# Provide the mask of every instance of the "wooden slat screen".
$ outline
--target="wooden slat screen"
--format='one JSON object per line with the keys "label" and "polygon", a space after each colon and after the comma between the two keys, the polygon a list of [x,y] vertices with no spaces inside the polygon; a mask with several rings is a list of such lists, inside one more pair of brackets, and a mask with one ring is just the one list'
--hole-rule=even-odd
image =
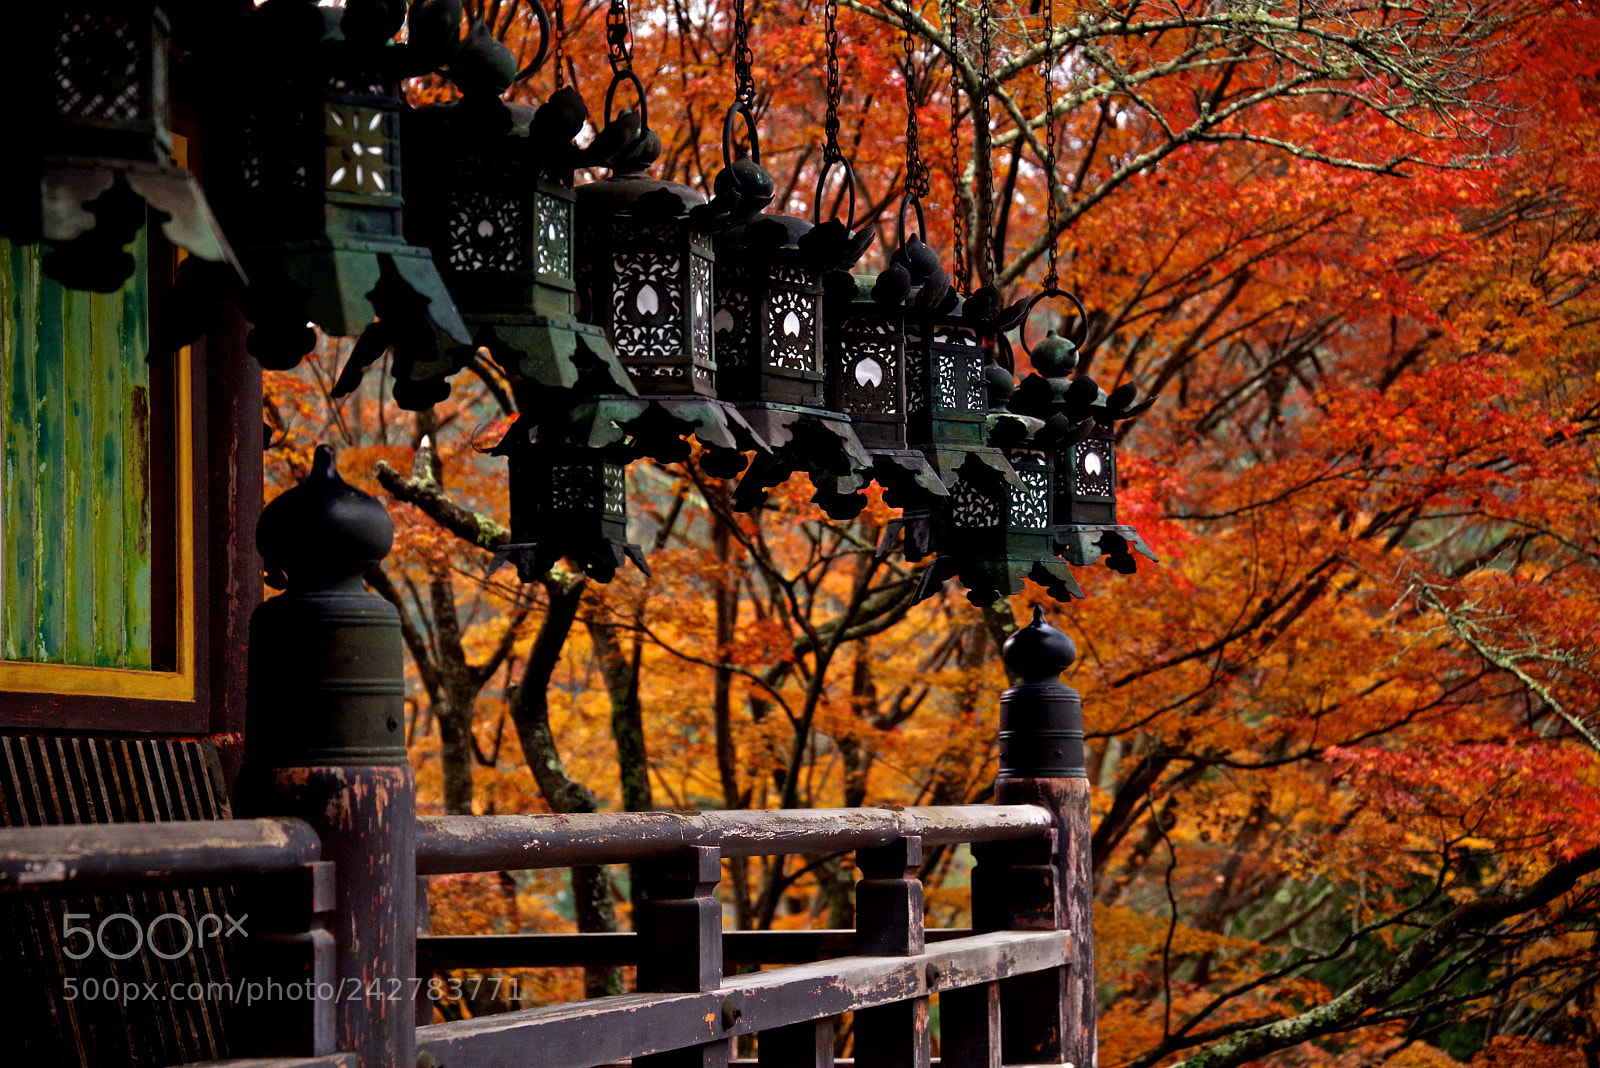
{"label": "wooden slat screen", "polygon": [[[62,939],[65,914],[87,914],[71,923],[93,929],[114,913],[135,918],[111,923],[104,937],[117,953],[131,943],[133,922],[146,930],[156,917],[170,913],[194,922],[204,914],[226,915],[234,898],[230,889],[210,885],[0,901],[0,929],[6,940],[5,967],[0,969],[0,1034],[10,1049],[0,1062],[42,1067],[153,1068],[228,1056],[227,1021],[233,1007],[224,999],[145,998],[147,983],[161,996],[178,984],[226,982],[229,977],[227,940],[210,939],[184,954],[183,925],[169,920],[157,926],[157,947],[169,960],[145,947],[119,961],[97,949],[81,960],[70,959],[63,948],[82,949],[83,939]],[[200,742],[168,740],[0,736],[0,827],[229,818],[214,752]],[[141,996],[128,1001],[65,996],[69,977],[81,991],[103,989],[106,983],[133,984]]]}

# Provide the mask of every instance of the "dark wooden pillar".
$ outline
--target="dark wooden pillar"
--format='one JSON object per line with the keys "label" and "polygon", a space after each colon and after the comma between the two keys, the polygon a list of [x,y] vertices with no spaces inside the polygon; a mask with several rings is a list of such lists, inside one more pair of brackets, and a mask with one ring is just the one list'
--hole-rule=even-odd
{"label": "dark wooden pillar", "polygon": [[[864,877],[856,885],[857,954],[877,956],[918,956],[925,950],[923,887],[918,876],[923,857],[921,837],[907,835],[884,847],[857,851],[857,865]],[[856,1011],[854,1019],[855,1063],[876,1068],[929,1068],[931,1043],[928,997],[924,995]]]}
{"label": "dark wooden pillar", "polygon": [[256,608],[251,627],[245,769],[241,779],[242,803],[255,813],[301,817],[317,829],[335,879],[334,909],[326,921],[335,943],[333,1023],[336,1047],[359,1053],[364,1068],[413,1068],[415,1061],[412,977],[415,973],[416,886],[414,785],[402,730],[404,683],[398,615],[392,605],[365,590],[360,576],[385,556],[392,544],[392,527],[380,503],[339,479],[331,450],[319,446],[310,476],[264,509],[256,538],[271,581],[287,590]]}
{"label": "dark wooden pillar", "polygon": [[[1045,926],[1044,916],[1052,911],[1070,940],[1069,966],[1003,981],[1001,1015],[1006,1063],[1057,1063],[1089,1068],[1096,1064],[1097,1037],[1094,973],[1090,803],[1089,784],[1085,767],[1081,701],[1077,693],[1060,682],[1059,674],[1075,660],[1076,650],[1069,636],[1045,623],[1042,610],[1035,608],[1032,621],[1006,641],[1003,655],[1013,675],[1023,680],[1001,697],[1000,763],[995,792],[997,804],[1037,804],[1054,814],[1054,857],[1012,853],[1005,878],[1011,926]],[[1042,885],[1053,875],[1054,888]]]}
{"label": "dark wooden pillar", "polygon": [[[720,879],[721,851],[716,847],[695,846],[672,856],[633,865],[633,876],[637,884],[635,926],[641,943],[636,985],[640,993],[716,991],[723,983],[721,904],[713,894]],[[720,1034],[737,1023],[737,1015],[729,1004],[719,1016],[708,1021],[708,1043],[633,1059],[634,1068],[727,1068],[732,1044]]]}

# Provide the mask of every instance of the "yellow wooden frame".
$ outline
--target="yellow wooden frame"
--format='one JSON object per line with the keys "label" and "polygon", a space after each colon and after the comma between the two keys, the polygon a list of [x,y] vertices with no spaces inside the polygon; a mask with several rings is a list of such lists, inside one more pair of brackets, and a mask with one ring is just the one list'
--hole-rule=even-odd
{"label": "yellow wooden frame", "polygon": [[176,470],[175,521],[176,613],[177,617],[176,670],[165,671],[8,661],[0,661],[0,691],[12,692],[190,702],[195,698],[196,664],[195,648],[193,403],[191,349],[185,345],[176,356],[175,441]]}

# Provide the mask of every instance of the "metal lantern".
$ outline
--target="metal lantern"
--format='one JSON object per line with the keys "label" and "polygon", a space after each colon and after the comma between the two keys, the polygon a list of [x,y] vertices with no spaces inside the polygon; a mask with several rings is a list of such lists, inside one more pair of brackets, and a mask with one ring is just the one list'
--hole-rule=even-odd
{"label": "metal lantern", "polygon": [[571,559],[596,581],[609,581],[625,560],[631,560],[646,576],[650,573],[641,548],[627,541],[625,465],[606,451],[574,445],[562,440],[542,441],[537,421],[524,415],[515,422],[492,454],[506,457],[509,464],[509,493],[511,504],[511,542],[498,549],[489,570],[491,574],[507,561],[514,563],[522,582],[534,582],[561,558]]}
{"label": "metal lantern", "polygon": [[713,346],[713,232],[689,211],[706,204],[706,198],[686,185],[649,177],[646,169],[656,154],[642,152],[616,162],[620,172],[577,189],[578,263],[581,318],[604,327],[640,394],[717,397],[716,364]]}
{"label": "metal lantern", "polygon": [[947,489],[922,452],[908,444],[908,407],[904,292],[895,287],[877,288],[878,276],[858,277],[838,270],[825,278],[825,377],[828,407],[849,416],[857,437],[871,457],[873,478],[884,488],[884,500],[892,507],[924,512],[949,495]]}
{"label": "metal lantern", "polygon": [[0,235],[18,243],[48,242],[55,247],[43,257],[42,270],[68,287],[109,292],[120,288],[135,270],[134,257],[125,250],[152,211],[161,220],[165,237],[197,257],[238,269],[235,259],[193,175],[173,162],[174,142],[168,127],[168,16],[161,4],[135,0],[105,1],[64,5],[23,4],[8,11],[4,50],[8,69],[20,79],[13,109],[19,116],[0,186]]}
{"label": "metal lantern", "polygon": [[[1053,465],[1051,453],[1037,440],[1045,429],[1044,421],[1007,412],[1006,403],[1015,387],[1013,373],[992,363],[986,369],[989,440],[1001,448],[1017,479],[996,493],[991,479],[958,476],[948,504],[938,512],[938,559],[925,571],[920,596],[931,594],[947,578],[956,575],[969,590],[969,599],[979,604],[1022,591],[1025,578],[1035,581],[1059,602],[1084,595],[1067,565],[1057,557],[1053,540]],[[981,477],[987,469],[974,467]]]}
{"label": "metal lantern", "polygon": [[629,378],[613,354],[603,328],[576,319],[572,171],[582,160],[572,141],[588,114],[578,93],[566,87],[539,108],[507,103],[494,96],[426,106],[409,112],[407,182],[415,206],[407,212],[408,234],[433,250],[434,260],[473,336],[472,344],[448,350],[445,375],[468,363],[479,346],[487,350],[514,383],[539,387],[524,391],[539,411],[555,418],[570,410],[573,399],[600,393],[633,394]]}
{"label": "metal lantern", "polygon": [[602,326],[639,397],[603,397],[594,412],[594,434],[613,428],[616,439],[628,438],[635,454],[666,462],[687,460],[691,434],[705,449],[701,464],[714,475],[731,476],[746,466],[742,452],[765,449],[764,443],[738,411],[718,397],[714,333],[714,237],[721,230],[746,220],[729,210],[741,200],[737,193],[711,201],[684,185],[650,177],[647,170],[661,152],[660,137],[650,130],[642,112],[624,111],[595,138],[614,174],[576,189],[578,318]]}
{"label": "metal lantern", "polygon": [[377,315],[383,327],[351,356],[356,367],[393,348],[400,381],[410,379],[409,366],[435,364],[441,359],[435,329],[458,346],[472,340],[426,248],[408,243],[404,235],[399,79],[429,70],[418,47],[391,44],[400,23],[392,18],[393,5],[349,2],[344,8],[320,8],[311,0],[270,0],[248,16],[235,58],[244,86],[213,125],[234,128],[234,179],[229,216],[230,231],[242,237],[251,283],[243,304],[255,327],[248,342],[251,350],[267,367],[292,367],[309,347],[308,320],[332,335],[364,335]]}
{"label": "metal lantern", "polygon": [[[848,414],[824,407],[823,275],[831,271],[849,269],[874,237],[872,229],[853,230],[853,219],[822,224],[790,216],[762,215],[720,237],[718,244],[716,336],[720,395],[734,402],[773,451],[759,457],[738,484],[732,507],[747,511],[765,502],[767,490],[799,471],[806,471],[817,491],[812,499],[833,519],[853,519],[867,503],[862,491],[871,477],[872,459],[858,440]],[[751,122],[751,161],[759,166],[759,145]],[[730,111],[725,131],[739,110]]]}
{"label": "metal lantern", "polygon": [[1078,309],[1076,338],[1069,338],[1052,331],[1036,346],[1029,347],[1024,333],[1023,343],[1035,370],[1017,390],[1009,405],[1010,410],[1048,420],[1047,431],[1034,437],[1046,440],[1052,457],[1053,540],[1057,553],[1072,563],[1083,567],[1105,556],[1107,567],[1129,575],[1136,570],[1133,551],[1157,562],[1157,558],[1132,526],[1119,523],[1116,509],[1117,473],[1115,422],[1142,413],[1154,403],[1153,397],[1135,404],[1136,388],[1128,382],[1108,395],[1088,376],[1071,377],[1087,327],[1087,313],[1075,297],[1047,290],[1029,301],[1023,319],[1038,301],[1050,296],[1067,296]]}
{"label": "metal lantern", "polygon": [[1056,473],[1053,492],[1056,517],[1054,537],[1058,553],[1075,565],[1088,565],[1105,556],[1107,566],[1127,575],[1136,571],[1135,551],[1156,563],[1158,559],[1133,526],[1119,523],[1116,508],[1117,474],[1115,427],[1115,419],[1128,417],[1108,405],[1109,395],[1096,387],[1096,397],[1089,410],[1090,426],[1083,439],[1065,445],[1056,453]]}

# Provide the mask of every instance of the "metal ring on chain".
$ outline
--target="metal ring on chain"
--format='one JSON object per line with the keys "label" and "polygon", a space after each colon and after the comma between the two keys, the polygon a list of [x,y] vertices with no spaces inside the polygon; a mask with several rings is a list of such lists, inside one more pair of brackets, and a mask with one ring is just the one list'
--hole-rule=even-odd
{"label": "metal ring on chain", "polygon": [[514,82],[521,82],[541,69],[549,54],[553,36],[550,15],[540,0],[527,0],[540,32],[538,50],[533,60],[516,74]]}
{"label": "metal ring on chain", "polygon": [[1063,332],[1060,336],[1065,337],[1076,347],[1081,349],[1087,339],[1088,325],[1088,316],[1085,306],[1074,294],[1054,287],[1050,287],[1042,290],[1030,299],[1025,306],[1019,330],[1019,339],[1025,352],[1032,358],[1032,348],[1027,339],[1027,327],[1035,306],[1044,299],[1055,297],[1063,297],[1072,302],[1078,313],[1078,329],[1076,339]]}
{"label": "metal ring on chain", "polygon": [[898,217],[898,242],[903,246],[906,242],[906,210],[908,206],[915,204],[916,215],[918,228],[917,237],[926,244],[926,223],[921,198],[909,193],[902,201]]}
{"label": "metal ring on chain", "polygon": [[649,130],[647,105],[645,91],[641,81],[631,69],[623,69],[615,72],[607,91],[605,99],[605,122],[607,126],[611,122],[615,94],[618,87],[624,82],[631,83],[636,93],[640,118],[640,135]]}
{"label": "metal ring on chain", "polygon": [[857,206],[856,199],[854,168],[846,157],[839,155],[825,161],[819,176],[813,202],[813,225],[819,225],[824,191],[830,174],[834,167],[842,165],[844,169],[845,190],[847,194],[848,210],[845,229],[853,231]]}
{"label": "metal ring on chain", "polygon": [[722,142],[724,165],[731,168],[735,158],[733,150],[735,123],[736,116],[743,116],[749,143],[749,156],[758,167],[761,163],[760,143],[756,119],[751,105],[741,101],[737,101],[728,108],[724,118],[722,132]]}

